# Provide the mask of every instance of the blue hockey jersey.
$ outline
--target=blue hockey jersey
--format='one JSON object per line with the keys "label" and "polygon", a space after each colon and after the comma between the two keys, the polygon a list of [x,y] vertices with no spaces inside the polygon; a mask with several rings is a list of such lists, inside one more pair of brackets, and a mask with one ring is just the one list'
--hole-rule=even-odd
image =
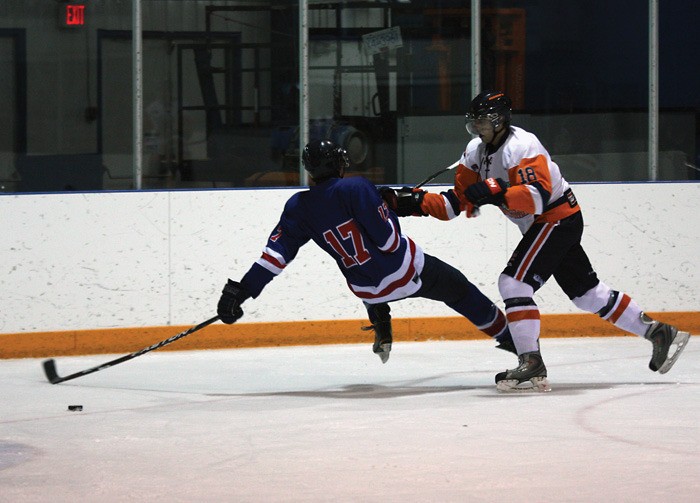
{"label": "blue hockey jersey", "polygon": [[359,177],[333,178],[294,195],[287,201],[279,222],[269,237],[261,257],[255,262],[241,280],[242,285],[255,297],[294,259],[302,246],[311,239],[335,260],[351,291],[358,297],[370,304],[401,299],[411,295],[420,288],[424,257],[422,249],[401,232],[399,221],[395,213],[389,210],[376,188],[367,178]]}

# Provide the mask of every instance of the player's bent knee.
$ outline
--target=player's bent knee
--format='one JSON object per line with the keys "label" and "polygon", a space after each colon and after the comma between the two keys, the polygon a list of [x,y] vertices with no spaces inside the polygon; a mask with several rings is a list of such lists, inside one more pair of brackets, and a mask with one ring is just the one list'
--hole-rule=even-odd
{"label": "player's bent knee", "polygon": [[531,298],[534,294],[534,289],[528,284],[504,274],[501,274],[498,281],[499,291],[503,299],[518,298]]}
{"label": "player's bent knee", "polygon": [[580,297],[573,298],[572,301],[579,309],[596,314],[598,313],[607,306],[612,296],[613,291],[601,281],[594,287],[590,289]]}

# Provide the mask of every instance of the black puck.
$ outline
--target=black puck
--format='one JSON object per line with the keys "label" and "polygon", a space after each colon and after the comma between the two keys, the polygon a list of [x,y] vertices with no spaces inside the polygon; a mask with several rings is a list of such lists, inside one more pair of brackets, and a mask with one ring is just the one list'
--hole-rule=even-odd
{"label": "black puck", "polygon": [[69,411],[81,411],[83,410],[83,406],[81,405],[69,405],[68,408]]}

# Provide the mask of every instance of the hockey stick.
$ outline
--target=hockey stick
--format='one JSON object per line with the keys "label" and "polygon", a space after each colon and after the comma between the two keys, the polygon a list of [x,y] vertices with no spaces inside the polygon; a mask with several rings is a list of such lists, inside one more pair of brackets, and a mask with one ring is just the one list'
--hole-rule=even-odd
{"label": "hockey stick", "polygon": [[52,384],[56,384],[99,371],[111,367],[142,355],[170,344],[207,326],[219,320],[218,315],[163,341],[157,343],[145,348],[100,365],[62,377],[58,375],[54,358],[43,361],[43,368],[48,381]]}
{"label": "hockey stick", "polygon": [[459,160],[451,165],[438,171],[427,178],[413,187],[415,189],[419,188],[446,172],[453,169],[459,165]]}

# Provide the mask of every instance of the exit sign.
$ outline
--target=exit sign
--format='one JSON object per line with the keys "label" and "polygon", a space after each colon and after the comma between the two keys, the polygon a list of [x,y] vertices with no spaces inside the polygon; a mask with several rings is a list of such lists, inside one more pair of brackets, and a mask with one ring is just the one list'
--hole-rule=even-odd
{"label": "exit sign", "polygon": [[77,28],[85,26],[85,4],[75,3],[68,3],[66,4],[61,4],[59,14],[61,25],[67,28]]}

